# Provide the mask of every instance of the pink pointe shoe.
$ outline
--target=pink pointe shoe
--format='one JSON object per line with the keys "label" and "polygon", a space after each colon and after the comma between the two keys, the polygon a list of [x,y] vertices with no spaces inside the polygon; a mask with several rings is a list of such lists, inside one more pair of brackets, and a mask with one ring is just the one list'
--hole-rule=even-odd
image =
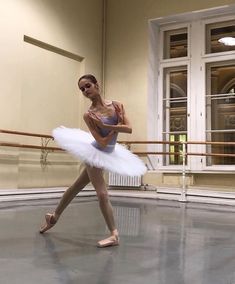
{"label": "pink pointe shoe", "polygon": [[42,234],[51,228],[55,225],[57,221],[54,216],[54,214],[49,213],[48,212],[45,216],[46,223],[43,225],[41,227],[39,231]]}
{"label": "pink pointe shoe", "polygon": [[118,246],[119,244],[119,239],[118,235],[113,235],[105,239],[100,241],[97,243],[97,247],[101,248],[113,246]]}

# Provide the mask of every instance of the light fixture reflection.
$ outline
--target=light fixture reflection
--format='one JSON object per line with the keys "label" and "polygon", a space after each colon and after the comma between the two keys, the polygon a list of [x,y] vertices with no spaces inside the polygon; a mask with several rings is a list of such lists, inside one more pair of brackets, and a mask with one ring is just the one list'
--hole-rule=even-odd
{"label": "light fixture reflection", "polygon": [[235,38],[233,37],[225,37],[221,38],[218,40],[219,42],[224,44],[225,45],[231,46],[235,46]]}

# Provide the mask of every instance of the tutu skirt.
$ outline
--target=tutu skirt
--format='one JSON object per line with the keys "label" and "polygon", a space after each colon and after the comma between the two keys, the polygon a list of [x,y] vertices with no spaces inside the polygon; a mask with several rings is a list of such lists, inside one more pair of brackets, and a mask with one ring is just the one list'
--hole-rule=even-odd
{"label": "tutu skirt", "polygon": [[122,175],[129,176],[140,176],[144,174],[147,170],[145,165],[142,160],[124,147],[120,144],[116,143],[114,150],[110,153],[100,150],[93,146],[92,143],[94,140],[93,136],[89,133],[80,129],[76,128],[69,128],[61,126],[53,130],[53,136],[58,145],[63,149],[70,153],[81,161],[91,166],[99,168],[115,173]]}

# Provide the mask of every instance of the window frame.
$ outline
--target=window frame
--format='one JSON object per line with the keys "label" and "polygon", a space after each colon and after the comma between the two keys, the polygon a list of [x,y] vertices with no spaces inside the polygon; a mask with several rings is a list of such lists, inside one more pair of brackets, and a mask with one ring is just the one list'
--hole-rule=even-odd
{"label": "window frame", "polygon": [[[187,132],[188,141],[206,141],[206,67],[208,63],[227,61],[235,59],[235,51],[228,51],[217,53],[206,53],[206,25],[226,21],[234,20],[235,5],[230,8],[218,8],[218,12],[209,10],[201,11],[196,15],[195,13],[187,13],[183,16],[176,15],[169,18],[156,20],[150,20],[150,60],[155,57],[154,61],[150,61],[150,65],[154,62],[155,66],[150,69],[151,74],[149,77],[149,82],[154,88],[149,91],[149,103],[152,98],[156,114],[151,113],[151,117],[154,117],[154,139],[159,141],[163,141],[163,109],[164,69],[167,68],[181,66],[187,66],[188,77],[187,88],[188,99],[187,104],[187,123],[188,127]],[[163,54],[164,33],[166,30],[187,28],[188,34],[188,44],[187,57],[172,58],[164,59]],[[192,172],[234,172],[235,165],[206,165],[206,157],[202,156],[189,156],[186,170]],[[154,165],[159,171],[166,172],[178,172],[182,170],[182,165],[163,165],[163,158],[161,154],[157,158],[153,157],[148,157],[154,160]],[[206,145],[188,145],[188,151],[202,153],[206,151]],[[153,149],[160,152],[163,151],[163,145],[157,145]],[[149,135],[152,141],[153,135]],[[148,121],[151,122],[150,118]]]}
{"label": "window frame", "polygon": [[206,53],[206,39],[207,33],[206,26],[209,24],[218,24],[222,22],[233,21],[235,20],[235,17],[233,16],[219,16],[221,17],[216,17],[205,20],[202,20],[202,32],[204,35],[204,47],[202,53],[202,57],[204,58],[217,56],[220,57],[220,56],[234,54],[235,52],[235,50],[231,51],[227,51],[211,53]]}

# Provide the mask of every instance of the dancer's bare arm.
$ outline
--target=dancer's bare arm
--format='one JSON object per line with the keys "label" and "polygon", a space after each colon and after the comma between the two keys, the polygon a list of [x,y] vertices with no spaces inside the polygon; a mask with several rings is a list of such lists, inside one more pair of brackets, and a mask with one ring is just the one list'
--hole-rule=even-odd
{"label": "dancer's bare arm", "polygon": [[95,122],[90,112],[86,112],[83,117],[92,135],[97,142],[101,147],[106,147],[108,144],[112,139],[115,133],[115,131],[110,131],[110,132],[107,136],[103,137],[99,134],[98,127],[98,126]]}

